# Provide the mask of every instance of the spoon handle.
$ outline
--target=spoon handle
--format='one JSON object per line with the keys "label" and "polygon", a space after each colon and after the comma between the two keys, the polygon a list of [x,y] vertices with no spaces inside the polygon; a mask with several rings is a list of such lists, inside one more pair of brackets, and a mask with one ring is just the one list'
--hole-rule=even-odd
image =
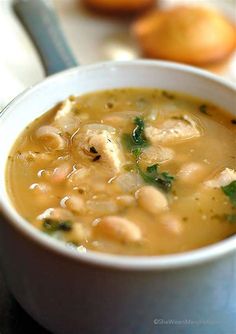
{"label": "spoon handle", "polygon": [[55,13],[51,0],[15,0],[13,4],[13,9],[27,31],[39,53],[47,76],[78,65],[68,45],[61,29],[59,21]]}

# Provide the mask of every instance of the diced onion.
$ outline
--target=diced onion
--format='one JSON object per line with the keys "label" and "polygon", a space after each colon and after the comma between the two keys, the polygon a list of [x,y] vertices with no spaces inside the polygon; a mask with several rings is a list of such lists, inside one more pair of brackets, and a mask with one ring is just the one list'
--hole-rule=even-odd
{"label": "diced onion", "polygon": [[139,174],[132,172],[128,172],[126,173],[121,175],[117,177],[114,181],[122,190],[126,192],[130,192],[134,191],[140,187],[143,183],[143,181]]}

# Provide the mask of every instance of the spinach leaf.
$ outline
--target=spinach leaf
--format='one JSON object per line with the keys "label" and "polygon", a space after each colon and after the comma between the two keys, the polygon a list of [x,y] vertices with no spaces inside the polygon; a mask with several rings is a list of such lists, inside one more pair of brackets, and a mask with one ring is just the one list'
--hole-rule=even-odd
{"label": "spinach leaf", "polygon": [[229,185],[222,187],[221,188],[225,195],[228,196],[233,206],[236,206],[236,181],[234,181],[229,184]]}
{"label": "spinach leaf", "polygon": [[145,136],[144,130],[145,126],[144,121],[142,118],[138,117],[136,117],[134,121],[134,123],[136,126],[134,130],[133,129],[132,137],[135,143],[138,145],[142,146],[147,144],[147,140]]}
{"label": "spinach leaf", "polygon": [[48,233],[52,233],[58,231],[62,231],[67,232],[71,230],[72,228],[72,223],[71,221],[63,220],[56,220],[48,218],[45,218],[43,222],[43,227],[44,231]]}
{"label": "spinach leaf", "polygon": [[135,127],[132,133],[133,134],[124,134],[122,137],[122,142],[126,149],[130,151],[136,157],[138,157],[141,153],[143,148],[147,147],[149,144],[144,132],[145,124],[143,119],[137,116],[134,120]]}
{"label": "spinach leaf", "polygon": [[167,172],[159,172],[159,168],[158,164],[156,164],[147,167],[146,171],[142,171],[140,167],[138,165],[138,170],[141,176],[145,182],[154,186],[166,192],[170,191],[172,187],[172,182],[174,181],[174,177],[172,176]]}

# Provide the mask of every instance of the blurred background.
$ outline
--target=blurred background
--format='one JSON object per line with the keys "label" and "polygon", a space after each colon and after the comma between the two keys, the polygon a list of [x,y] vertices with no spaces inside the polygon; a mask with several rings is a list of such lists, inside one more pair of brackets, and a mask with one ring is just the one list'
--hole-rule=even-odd
{"label": "blurred background", "polygon": [[[141,10],[137,16],[133,17],[121,15],[98,14],[95,10],[87,8],[83,5],[83,0],[44,0],[48,3],[53,5],[58,16],[63,30],[70,47],[80,64],[87,64],[107,60],[128,60],[142,57],[143,54],[141,49],[131,32],[130,27],[134,21],[139,19],[140,15],[144,14]],[[12,0],[0,0],[0,74],[0,109],[10,101],[17,94],[27,87],[43,79],[44,73],[39,57],[27,34],[15,15],[12,9]],[[212,6],[218,8],[230,20],[236,24],[236,0],[200,0],[196,1],[190,0],[185,1],[177,0],[158,0],[155,5],[158,10],[170,8],[180,4],[191,5],[196,4],[202,6]],[[233,53],[225,68],[217,73],[231,80],[236,81],[236,55]]]}

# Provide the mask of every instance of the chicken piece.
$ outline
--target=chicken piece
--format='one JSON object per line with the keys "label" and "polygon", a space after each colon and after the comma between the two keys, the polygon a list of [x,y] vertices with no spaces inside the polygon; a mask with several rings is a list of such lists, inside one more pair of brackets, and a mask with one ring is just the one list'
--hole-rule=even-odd
{"label": "chicken piece", "polygon": [[111,176],[113,176],[119,173],[121,169],[122,163],[122,155],[118,144],[115,140],[113,134],[107,130],[101,129],[88,129],[85,131],[78,135],[76,141],[78,144],[79,153],[83,153],[85,155],[92,161],[96,163],[100,164],[104,166]]}
{"label": "chicken piece", "polygon": [[220,188],[228,185],[232,182],[236,180],[236,171],[232,169],[228,168],[225,168],[221,173],[214,178],[210,180],[205,181],[204,184],[206,186],[210,188]]}
{"label": "chicken piece", "polygon": [[69,134],[73,134],[78,128],[80,124],[80,117],[75,115],[72,110],[74,105],[72,101],[70,99],[66,99],[62,104],[55,116],[53,124],[56,127],[60,129],[60,130]]}
{"label": "chicken piece", "polygon": [[67,116],[71,111],[72,107],[72,102],[68,99],[66,99],[61,105],[61,106],[58,110],[56,114],[54,119],[57,121],[58,120],[62,118]]}
{"label": "chicken piece", "polygon": [[152,147],[154,146],[150,146],[150,147],[144,149],[142,153],[139,158],[140,161],[146,165],[149,165],[157,163],[160,164],[167,162],[173,159],[175,155],[175,153],[172,149],[164,147],[158,146]]}
{"label": "chicken piece", "polygon": [[198,127],[196,122],[186,115],[182,116],[183,117],[173,119],[169,119],[165,121],[157,127],[151,126],[147,126],[145,130],[145,134],[148,139],[153,145],[157,145],[161,143],[165,144],[173,142],[177,143],[177,142],[198,137],[202,134],[201,133]]}

